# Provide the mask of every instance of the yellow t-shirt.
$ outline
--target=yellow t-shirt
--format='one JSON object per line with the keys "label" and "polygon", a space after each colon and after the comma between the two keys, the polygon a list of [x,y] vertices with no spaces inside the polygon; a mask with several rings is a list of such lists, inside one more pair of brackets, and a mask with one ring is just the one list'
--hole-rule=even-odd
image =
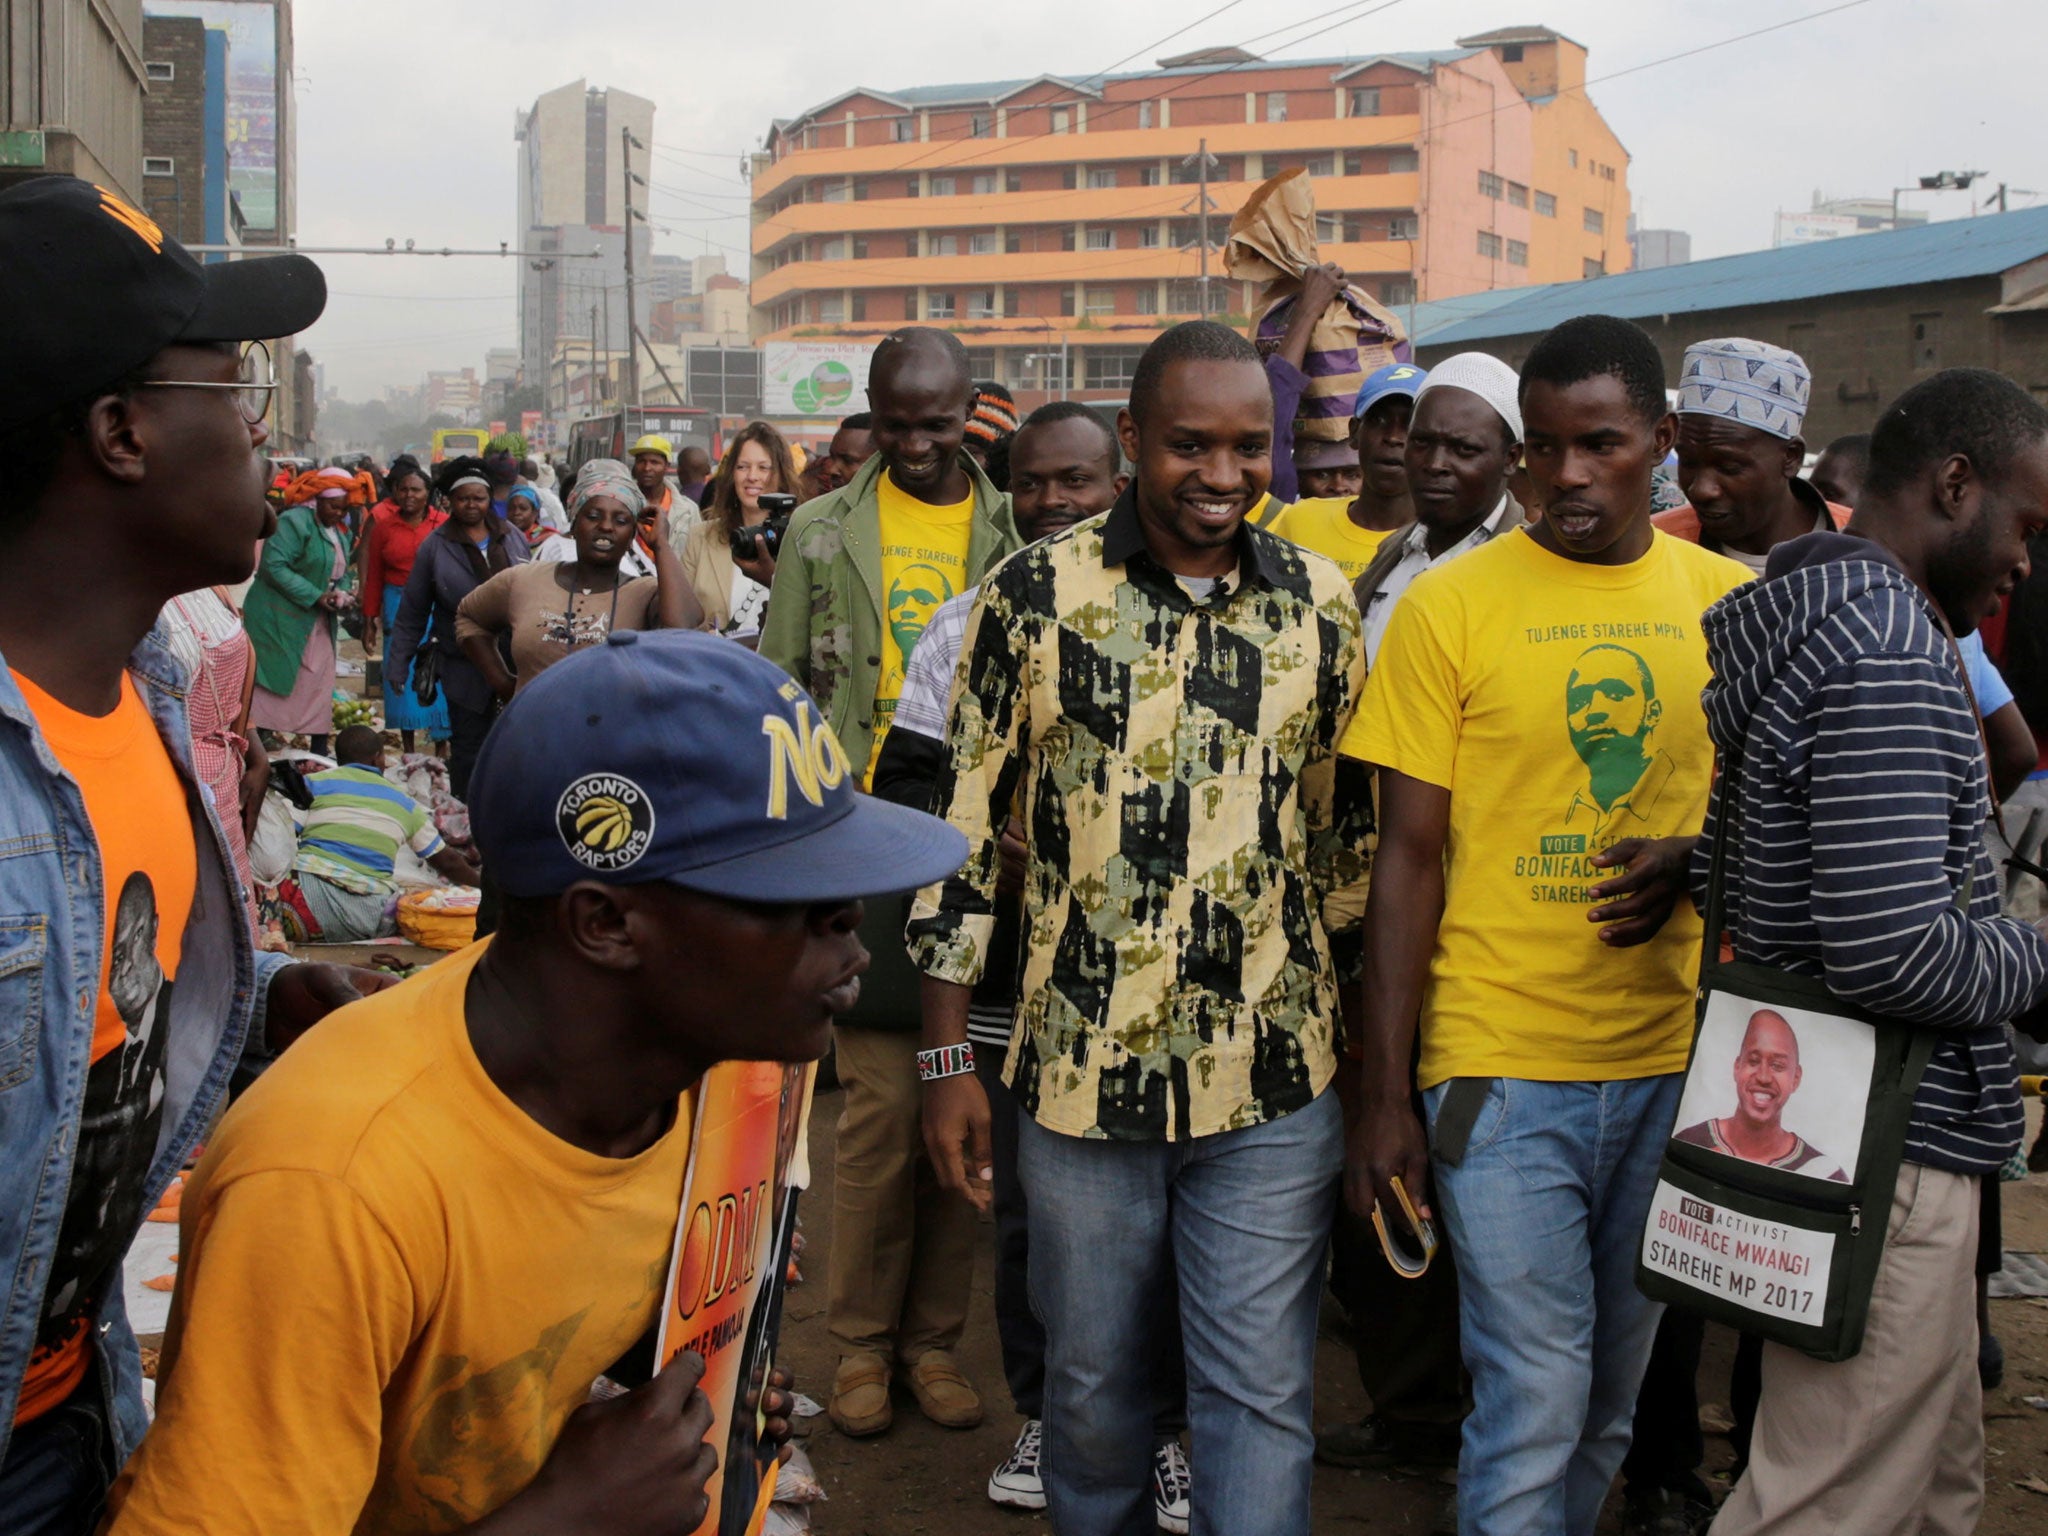
{"label": "yellow t-shirt", "polygon": [[1348,514],[1352,498],[1310,498],[1288,506],[1274,519],[1268,531],[1336,561],[1348,579],[1355,582],[1393,530],[1369,530],[1358,525]]}
{"label": "yellow t-shirt", "polygon": [[909,658],[934,610],[968,586],[967,563],[974,506],[973,495],[948,506],[929,505],[900,490],[886,469],[877,481],[883,606],[882,663],[876,693],[872,752],[862,782],[870,783],[902,689]]}
{"label": "yellow t-shirt", "polygon": [[248,1536],[440,1533],[481,1519],[528,1485],[594,1380],[657,1323],[692,1136],[689,1098],[662,1139],[632,1159],[601,1158],[554,1137],[503,1095],[478,1063],[464,1021],[465,986],[485,944],[476,945],[404,985],[347,1007],[299,1041],[227,1114],[182,1202],[180,1275],[160,1370],[155,1425],[114,1489],[112,1531]]}
{"label": "yellow t-shirt", "polygon": [[1622,838],[1696,835],[1703,821],[1713,755],[1698,698],[1710,675],[1699,617],[1717,599],[1752,578],[1739,564],[1659,532],[1643,559],[1618,568],[1570,561],[1515,531],[1416,578],[1395,610],[1361,704],[1339,750],[1451,791],[1444,911],[1421,1008],[1421,1086],[1463,1076],[1569,1080],[1624,1080],[1683,1069],[1691,1036],[1701,920],[1685,899],[1651,942],[1619,950],[1599,943],[1586,888],[1611,875],[1589,857]]}

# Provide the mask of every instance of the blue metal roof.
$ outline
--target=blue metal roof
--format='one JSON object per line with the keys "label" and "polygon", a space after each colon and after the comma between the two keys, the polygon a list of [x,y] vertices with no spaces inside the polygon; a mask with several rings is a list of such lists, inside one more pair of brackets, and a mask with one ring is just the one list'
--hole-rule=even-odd
{"label": "blue metal roof", "polygon": [[1424,302],[1411,306],[1390,306],[1409,327],[1415,345],[1434,345],[1437,333],[1489,314],[1504,306],[1519,302],[1538,292],[1557,285],[1501,288]]}
{"label": "blue metal roof", "polygon": [[1603,313],[1632,319],[1798,301],[1839,294],[1995,275],[2048,254],[2048,206],[1879,232],[1511,292],[1516,299],[1423,336],[1426,346],[1454,345],[1542,332],[1578,314]]}

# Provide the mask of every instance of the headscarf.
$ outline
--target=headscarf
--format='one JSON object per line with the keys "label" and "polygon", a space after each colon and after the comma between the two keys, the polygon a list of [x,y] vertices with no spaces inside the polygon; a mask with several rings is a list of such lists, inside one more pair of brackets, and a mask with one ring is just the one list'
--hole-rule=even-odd
{"label": "headscarf", "polygon": [[622,502],[637,520],[645,509],[645,498],[626,465],[616,459],[595,459],[584,464],[578,473],[570,500],[569,515],[572,525],[588,501],[597,496],[609,496]]}
{"label": "headscarf", "polygon": [[357,489],[356,478],[340,468],[327,467],[304,472],[291,481],[284,492],[286,502],[291,506],[308,505],[316,500],[348,497]]}

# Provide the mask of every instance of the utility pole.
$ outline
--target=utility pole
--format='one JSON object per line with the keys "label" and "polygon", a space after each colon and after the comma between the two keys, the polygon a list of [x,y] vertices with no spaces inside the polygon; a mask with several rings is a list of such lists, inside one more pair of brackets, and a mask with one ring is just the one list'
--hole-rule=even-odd
{"label": "utility pole", "polygon": [[588,397],[587,407],[591,414],[596,414],[601,404],[597,388],[597,306],[593,303],[590,308],[589,336],[590,340],[590,365],[586,389]]}
{"label": "utility pole", "polygon": [[646,348],[647,353],[671,394],[675,404],[682,405],[686,403],[683,392],[678,388],[647,337],[636,329],[635,335],[642,346]]}
{"label": "utility pole", "polygon": [[625,296],[627,332],[626,367],[623,386],[626,396],[624,403],[628,409],[636,409],[640,402],[638,355],[632,341],[637,333],[635,294],[634,223],[637,214],[633,204],[633,186],[638,179],[631,169],[631,154],[634,148],[644,148],[625,125],[621,125],[621,132],[624,203],[623,225],[625,240]]}
{"label": "utility pole", "polygon": [[1198,196],[1193,205],[1197,235],[1195,244],[1199,254],[1198,314],[1205,319],[1209,313],[1209,232],[1208,219],[1213,206],[1209,194],[1209,179],[1212,166],[1220,165],[1208,154],[1205,137],[1199,140],[1197,153],[1182,160],[1183,166],[1197,169]]}

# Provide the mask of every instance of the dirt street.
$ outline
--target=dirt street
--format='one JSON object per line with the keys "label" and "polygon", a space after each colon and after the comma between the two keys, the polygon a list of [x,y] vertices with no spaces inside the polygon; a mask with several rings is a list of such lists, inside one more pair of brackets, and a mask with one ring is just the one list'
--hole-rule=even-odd
{"label": "dirt street", "polygon": [[[880,1438],[857,1442],[840,1435],[823,1415],[811,1420],[808,1444],[829,1499],[815,1507],[814,1528],[821,1536],[1007,1536],[1051,1529],[1044,1516],[997,1509],[985,1497],[986,1477],[1008,1450],[1018,1425],[1003,1385],[992,1311],[992,1242],[977,1257],[970,1322],[959,1356],[990,1410],[982,1427],[969,1433],[941,1430],[924,1420],[906,1391],[898,1391],[895,1426]],[[2035,1536],[2048,1526],[2048,1495],[2019,1486],[2029,1478],[2048,1484],[2048,1413],[2024,1405],[2026,1396],[2048,1396],[2048,1300],[1993,1301],[1993,1326],[2008,1352],[2005,1384],[1986,1398],[1989,1497],[1979,1536]],[[801,1208],[809,1247],[805,1284],[789,1292],[783,1354],[804,1389],[823,1402],[837,1358],[825,1329],[826,1258],[830,1245],[834,1130],[842,1099],[836,1092],[820,1096],[813,1118],[812,1152],[815,1181]],[[1448,1490],[1427,1480],[1316,1469],[1314,1529],[1318,1532],[1426,1533]],[[1317,1420],[1359,1417],[1366,1410],[1340,1309],[1328,1303],[1317,1358]],[[2048,1252],[2048,1175],[2005,1186],[2005,1247],[2015,1251]],[[1733,1335],[1713,1327],[1699,1381],[1702,1404],[1726,1405]],[[1730,1452],[1725,1438],[1709,1436],[1709,1472],[1727,1467]],[[1616,1494],[1601,1529],[1618,1529]],[[2039,1125],[2039,1101],[2031,1105],[2030,1122]]]}

